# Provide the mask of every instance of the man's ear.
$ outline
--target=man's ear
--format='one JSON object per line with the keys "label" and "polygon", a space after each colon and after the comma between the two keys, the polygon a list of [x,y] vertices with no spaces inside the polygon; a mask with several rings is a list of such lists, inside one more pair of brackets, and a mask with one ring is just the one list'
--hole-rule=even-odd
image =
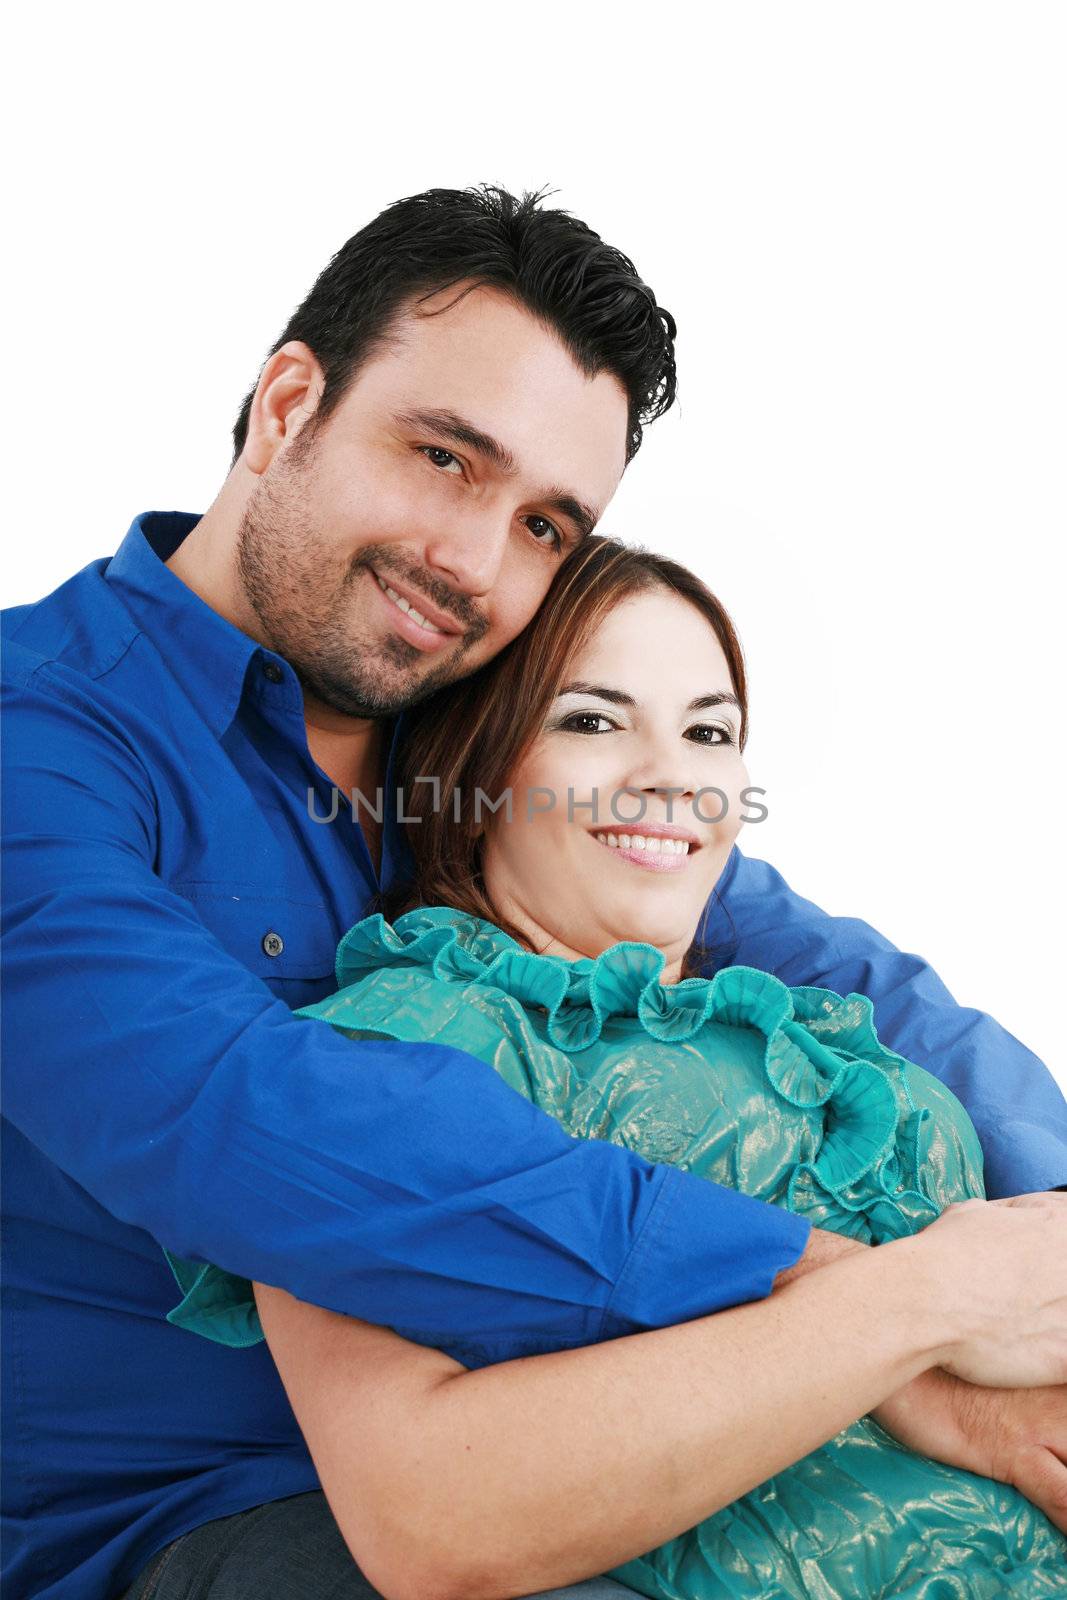
{"label": "man's ear", "polygon": [[292,447],[294,440],[315,414],[326,382],[322,369],[311,348],[301,341],[291,340],[270,356],[261,373],[250,411],[246,440],[240,460],[257,476],[265,472],[281,449]]}

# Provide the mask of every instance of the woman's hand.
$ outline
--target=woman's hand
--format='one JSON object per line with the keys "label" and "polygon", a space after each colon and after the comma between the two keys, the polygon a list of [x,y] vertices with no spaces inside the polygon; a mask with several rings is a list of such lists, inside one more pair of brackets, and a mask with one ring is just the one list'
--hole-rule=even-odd
{"label": "woman's hand", "polygon": [[995,1201],[972,1200],[951,1206],[919,1235],[881,1248],[909,1253],[921,1271],[927,1271],[931,1305],[948,1314],[950,1335],[937,1364],[971,1383],[1003,1388],[1067,1384],[1067,1195],[1049,1192]]}
{"label": "woman's hand", "polygon": [[975,1386],[939,1369],[919,1376],[872,1411],[873,1418],[900,1443],[913,1451],[1015,1487],[1058,1527],[1067,1534],[1067,1385],[1041,1388],[999,1389]]}
{"label": "woman's hand", "polygon": [[[1052,1386],[997,1388],[971,1383],[949,1371],[934,1369],[920,1375],[870,1413],[899,1443],[930,1457],[1016,1487],[1058,1527],[1067,1534],[1067,1381]],[[1054,1292],[1055,1261],[1047,1259],[1046,1246],[1056,1249],[1055,1221],[1062,1212],[1061,1191],[1007,1197],[993,1202],[971,1202],[949,1210],[980,1210],[983,1205],[1037,1213],[1042,1227],[1038,1234],[1038,1275],[1037,1298]],[[1037,1363],[1049,1356],[1055,1366],[1057,1341],[1055,1325],[1051,1345],[1043,1358],[1036,1349],[1027,1349],[1024,1360]],[[1013,1308],[1019,1317],[1026,1315],[1022,1303]],[[1067,1314],[1060,1310],[1061,1327],[1067,1326]],[[1063,1263],[1064,1253],[1060,1243],[1058,1261]],[[1013,1263],[1026,1272],[1026,1262]]]}

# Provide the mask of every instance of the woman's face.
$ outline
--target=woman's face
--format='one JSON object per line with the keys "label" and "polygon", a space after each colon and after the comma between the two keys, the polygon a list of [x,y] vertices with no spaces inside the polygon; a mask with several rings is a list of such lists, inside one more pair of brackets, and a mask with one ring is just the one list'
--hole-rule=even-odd
{"label": "woman's face", "polygon": [[567,956],[594,956],[617,941],[640,940],[662,948],[667,958],[664,980],[675,981],[705,905],[740,830],[740,793],[749,780],[739,750],[740,715],[724,650],[709,622],[687,601],[659,586],[618,603],[573,661],[543,729],[511,778],[512,821],[501,810],[489,819],[483,859],[486,888],[498,912],[531,938],[535,950]]}

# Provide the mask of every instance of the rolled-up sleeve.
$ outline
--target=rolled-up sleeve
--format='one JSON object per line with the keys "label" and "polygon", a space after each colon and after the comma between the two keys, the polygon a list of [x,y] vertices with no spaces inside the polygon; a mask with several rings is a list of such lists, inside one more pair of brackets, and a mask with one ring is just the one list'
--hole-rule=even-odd
{"label": "rolled-up sleeve", "polygon": [[798,1259],[810,1228],[795,1216],[601,1142],[574,1140],[472,1056],[440,1046],[349,1040],[293,1013],[235,959],[156,872],[158,822],[152,779],[116,721],[62,680],[39,670],[4,687],[3,1033],[5,1114],[42,1152],[115,1216],[146,1231],[171,1252],[287,1289],[299,1298],[403,1330],[410,1336],[493,1360],[571,1346],[690,1318],[769,1293],[776,1273]]}

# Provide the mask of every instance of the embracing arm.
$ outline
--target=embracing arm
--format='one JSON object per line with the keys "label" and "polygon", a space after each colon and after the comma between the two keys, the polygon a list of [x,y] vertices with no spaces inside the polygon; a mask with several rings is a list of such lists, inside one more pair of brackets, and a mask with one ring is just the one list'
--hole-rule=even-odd
{"label": "embracing arm", "polygon": [[986,1193],[995,1197],[1067,1186],[1067,1100],[1042,1062],[987,1014],[957,1004],[934,971],[918,956],[901,952],[862,920],[831,916],[792,891],[775,869],[734,849],[709,911],[705,938],[727,962],[769,970],[791,986],[817,986],[871,997],[879,1037],[897,1052],[934,1074],[952,1090],[970,1114],[984,1151]]}
{"label": "embracing arm", "polygon": [[[1037,1292],[1041,1313],[1026,1305],[1045,1247],[1067,1245],[1067,1203],[1055,1202],[1022,1219],[972,1201],[916,1237],[880,1247],[812,1248],[813,1267],[763,1301],[674,1328],[470,1372],[437,1352],[411,1345],[390,1332],[300,1304],[281,1291],[255,1286],[267,1339],[338,1524],[358,1564],[389,1600],[493,1600],[569,1583],[622,1563],[685,1530],[825,1442],[839,1430],[944,1360],[982,1382],[1067,1379],[1067,1257]],[[995,1268],[989,1291],[968,1289],[982,1261]],[[1024,1335],[1034,1356],[1017,1354]]]}
{"label": "embracing arm", "polygon": [[[575,1582],[619,1564],[674,1536],[802,1456],[938,1359],[940,1326],[923,1301],[897,1296],[903,1274],[888,1270],[894,1246],[845,1259],[758,1303],[668,1329],[469,1372],[440,1353],[412,1345],[387,1330],[336,1316],[256,1284],[257,1305],[270,1347],[342,1534],[364,1574],[390,1600],[496,1600]],[[845,1301],[865,1307],[856,1320],[839,1315]]]}
{"label": "embracing arm", "polygon": [[[1067,1382],[1028,1388],[976,1386],[939,1367],[933,1367],[885,1398],[871,1413],[877,1422],[901,1443],[920,1454],[1015,1487],[1044,1512],[1057,1527],[1067,1534]],[[777,1277],[775,1288],[869,1246],[814,1228],[801,1260]],[[1025,1195],[993,1201],[999,1207],[1023,1207],[1041,1203],[1041,1195]]]}
{"label": "embracing arm", "polygon": [[211,934],[194,910],[155,870],[160,844],[153,781],[117,718],[58,667],[19,667],[20,648],[7,645],[4,705],[3,1039],[5,1116],[115,1217],[145,1230],[174,1253],[282,1285],[301,1298],[384,1323],[483,1361],[575,1345],[680,1320],[769,1293],[776,1272],[796,1259],[810,1231],[802,1220],[602,1142],[573,1140],[473,1056],[439,1046],[348,1040],[326,1024],[299,1018]]}

